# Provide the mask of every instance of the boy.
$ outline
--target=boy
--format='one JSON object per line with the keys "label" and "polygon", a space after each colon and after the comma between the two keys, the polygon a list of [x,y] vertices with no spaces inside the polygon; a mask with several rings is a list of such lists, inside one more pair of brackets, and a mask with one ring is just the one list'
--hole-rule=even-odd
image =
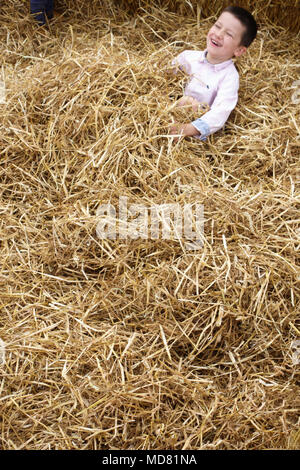
{"label": "boy", "polygon": [[39,24],[40,25],[45,25],[47,20],[53,19],[54,0],[30,0],[30,9],[31,15],[32,13]]}
{"label": "boy", "polygon": [[207,35],[207,50],[201,51],[185,50],[172,62],[192,76],[185,89],[184,95],[178,102],[177,106],[191,106],[196,112],[200,103],[209,105],[210,109],[200,118],[188,123],[175,123],[170,128],[170,134],[193,137],[203,140],[209,135],[217,131],[223,127],[231,112],[237,104],[239,84],[239,76],[232,60],[233,57],[239,57],[244,54],[257,35],[257,24],[251,13],[241,7],[229,6],[222,13]]}

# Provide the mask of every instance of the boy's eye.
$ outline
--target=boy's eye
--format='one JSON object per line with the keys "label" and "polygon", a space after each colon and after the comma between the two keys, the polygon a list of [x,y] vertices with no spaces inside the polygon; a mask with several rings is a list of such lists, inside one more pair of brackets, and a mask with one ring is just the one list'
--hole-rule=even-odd
{"label": "boy's eye", "polygon": [[220,25],[216,24],[214,25],[218,28],[220,28]]}

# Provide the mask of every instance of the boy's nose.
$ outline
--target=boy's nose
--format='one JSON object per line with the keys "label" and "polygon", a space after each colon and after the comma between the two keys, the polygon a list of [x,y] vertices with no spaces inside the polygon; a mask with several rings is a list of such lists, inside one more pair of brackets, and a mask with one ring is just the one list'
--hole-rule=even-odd
{"label": "boy's nose", "polygon": [[216,36],[220,39],[222,39],[224,34],[223,30],[219,30],[216,32]]}

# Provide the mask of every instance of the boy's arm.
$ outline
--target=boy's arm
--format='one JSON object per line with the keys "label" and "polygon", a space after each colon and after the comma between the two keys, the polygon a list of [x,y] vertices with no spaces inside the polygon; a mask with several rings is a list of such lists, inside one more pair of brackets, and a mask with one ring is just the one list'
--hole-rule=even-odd
{"label": "boy's arm", "polygon": [[173,71],[175,74],[179,70],[187,74],[190,74],[191,72],[190,57],[190,53],[194,51],[187,50],[185,50],[182,52],[176,57],[172,60],[171,65]]}
{"label": "boy's arm", "polygon": [[205,141],[207,136],[221,129],[226,122],[231,112],[235,107],[238,100],[239,78],[238,73],[225,77],[219,88],[217,95],[209,111],[199,118],[191,122],[191,123],[201,136],[200,139]]}
{"label": "boy's arm", "polygon": [[200,132],[195,127],[192,123],[185,123],[187,124],[181,123],[176,123],[171,126],[170,127],[169,133],[172,135],[179,135],[183,137],[191,137],[200,136]]}
{"label": "boy's arm", "polygon": [[163,59],[155,65],[155,67],[160,70],[160,73],[164,73],[166,75],[170,75],[174,76],[175,75],[180,71],[187,73],[189,68],[188,64],[186,61],[185,57],[187,52],[190,52],[188,51],[184,51],[181,53],[173,59],[172,60],[166,67],[165,63],[165,59]]}

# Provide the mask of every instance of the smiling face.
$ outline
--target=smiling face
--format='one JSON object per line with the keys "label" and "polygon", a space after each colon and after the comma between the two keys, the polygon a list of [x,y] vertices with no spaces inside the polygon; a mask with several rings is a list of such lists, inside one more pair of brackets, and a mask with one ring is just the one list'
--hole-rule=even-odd
{"label": "smiling face", "polygon": [[244,26],[235,16],[228,12],[223,12],[216,22],[209,31],[207,37],[207,60],[211,63],[215,64],[223,62],[233,57],[237,57],[243,54],[247,49],[245,46],[241,45],[242,36],[245,30]]}

